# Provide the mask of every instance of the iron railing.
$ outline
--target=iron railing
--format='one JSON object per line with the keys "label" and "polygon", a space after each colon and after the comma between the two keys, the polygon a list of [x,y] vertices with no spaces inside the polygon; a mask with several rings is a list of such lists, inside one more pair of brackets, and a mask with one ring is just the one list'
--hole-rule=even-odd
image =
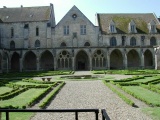
{"label": "iron railing", "polygon": [[105,109],[103,109],[101,110],[102,116],[102,120],[110,120],[110,119]]}
{"label": "iron railing", "polygon": [[10,120],[9,117],[9,113],[12,112],[56,112],[60,113],[67,112],[71,112],[75,113],[75,120],[78,120],[78,113],[81,112],[94,112],[95,114],[95,119],[98,120],[98,117],[99,109],[0,109],[0,112],[5,112],[6,114],[6,120]]}

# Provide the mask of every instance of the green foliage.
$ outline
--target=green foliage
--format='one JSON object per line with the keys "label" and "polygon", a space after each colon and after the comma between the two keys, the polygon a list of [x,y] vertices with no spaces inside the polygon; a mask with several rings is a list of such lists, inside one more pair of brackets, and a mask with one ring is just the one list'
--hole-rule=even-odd
{"label": "green foliage", "polygon": [[132,106],[134,106],[135,105],[133,101],[128,98],[123,94],[117,90],[108,83],[105,81],[102,82],[114,92],[128,104]]}
{"label": "green foliage", "polygon": [[44,108],[51,100],[53,97],[54,96],[56,95],[58,91],[62,88],[65,83],[66,82],[63,82],[57,86],[49,95],[45,97],[45,98],[39,106],[40,108]]}

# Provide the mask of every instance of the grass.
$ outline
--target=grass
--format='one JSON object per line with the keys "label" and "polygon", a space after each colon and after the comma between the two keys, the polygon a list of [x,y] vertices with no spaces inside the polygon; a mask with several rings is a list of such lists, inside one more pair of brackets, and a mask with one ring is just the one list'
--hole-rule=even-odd
{"label": "grass", "polygon": [[141,110],[149,115],[151,115],[153,120],[160,120],[160,107],[156,107],[152,108],[144,108]]}
{"label": "grass", "polygon": [[145,100],[143,101],[147,101],[151,104],[158,105],[160,105],[160,94],[156,93],[142,87],[138,86],[123,86],[123,88],[124,88],[128,91],[129,91],[135,95],[139,98]]}
{"label": "grass", "polygon": [[[131,81],[132,82],[139,82],[139,83],[151,81],[156,79],[158,78],[152,77],[146,77],[143,79],[139,79]],[[127,82],[126,81],[126,83],[127,83]]]}
{"label": "grass", "polygon": [[45,89],[37,89],[33,88],[31,89],[30,89],[26,91],[15,97],[8,100],[0,101],[0,106],[11,106],[9,105],[16,106],[20,106],[21,107],[27,105],[29,101],[30,101],[35,97],[43,92]]}
{"label": "grass", "polygon": [[40,84],[28,82],[18,81],[12,81],[12,83],[14,83],[18,85],[50,85],[48,84]]}
{"label": "grass", "polygon": [[[10,120],[28,120],[33,116],[34,116],[35,113],[30,113],[32,112],[26,113],[22,112],[24,113],[20,112],[13,112],[9,114]],[[4,112],[2,115],[2,120],[6,120],[6,117]]]}
{"label": "grass", "polygon": [[13,89],[8,87],[2,86],[0,88],[0,95],[6,93],[7,92],[9,92]]}

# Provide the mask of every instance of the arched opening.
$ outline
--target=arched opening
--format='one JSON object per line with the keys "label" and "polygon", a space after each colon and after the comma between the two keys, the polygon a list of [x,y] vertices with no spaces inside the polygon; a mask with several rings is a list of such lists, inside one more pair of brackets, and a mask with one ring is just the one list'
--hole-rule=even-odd
{"label": "arched opening", "polygon": [[3,64],[2,69],[3,67],[3,72],[7,72],[8,74],[9,70],[9,57],[7,53],[8,52],[3,52]]}
{"label": "arched opening", "polygon": [[153,46],[157,45],[156,38],[155,37],[151,37],[150,41],[150,45]]}
{"label": "arched opening", "polygon": [[83,51],[79,51],[77,55],[76,56],[76,63],[75,61],[76,70],[89,70],[89,59],[87,54],[85,54],[87,53]]}
{"label": "arched opening", "polygon": [[35,41],[35,46],[36,48],[40,47],[40,41],[38,40]]}
{"label": "arched opening", "polygon": [[67,46],[65,42],[62,42],[60,46],[61,47],[66,47]]}
{"label": "arched opening", "polygon": [[116,38],[114,37],[113,36],[110,40],[110,46],[116,46],[117,44]]}
{"label": "arched opening", "polygon": [[127,55],[127,58],[128,68],[136,68],[140,67],[140,58],[137,51],[133,50],[130,50]]}
{"label": "arched opening", "polygon": [[144,53],[144,66],[145,68],[149,68],[153,66],[153,58],[152,54],[150,50],[146,50]]}
{"label": "arched opening", "polygon": [[84,46],[89,47],[90,45],[89,41],[88,43],[87,41],[84,45]]}
{"label": "arched opening", "polygon": [[93,55],[92,61],[92,65],[93,69],[105,69],[106,65],[106,59],[104,54],[102,50],[96,50]]}
{"label": "arched opening", "polygon": [[12,54],[11,63],[11,71],[19,71],[20,69],[20,55],[18,53],[14,52],[13,56]]}
{"label": "arched opening", "polygon": [[40,68],[43,70],[54,70],[54,61],[52,53],[50,51],[46,51],[42,53],[40,60]]}
{"label": "arched opening", "polygon": [[15,43],[16,42],[12,41],[10,43],[10,49],[15,49]]}
{"label": "arched opening", "polygon": [[58,57],[58,69],[63,69],[61,70],[66,69],[71,69],[72,65],[72,59],[70,58],[72,58],[71,54],[67,51],[63,50],[62,53],[61,51]]}
{"label": "arched opening", "polygon": [[24,68],[24,70],[36,70],[36,56],[32,51],[28,51],[30,52],[27,52],[24,58],[23,64]]}
{"label": "arched opening", "polygon": [[130,40],[130,45],[132,46],[136,46],[136,40],[133,36]]}
{"label": "arched opening", "polygon": [[117,49],[116,49],[112,51],[110,55],[110,69],[122,69],[123,67],[123,57],[121,51]]}
{"label": "arched opening", "polygon": [[0,72],[2,72],[2,55],[0,53]]}

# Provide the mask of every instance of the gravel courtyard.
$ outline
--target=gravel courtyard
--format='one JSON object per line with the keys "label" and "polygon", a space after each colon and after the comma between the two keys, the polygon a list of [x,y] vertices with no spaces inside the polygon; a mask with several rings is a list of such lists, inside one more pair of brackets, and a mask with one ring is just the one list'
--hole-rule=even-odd
{"label": "gravel courtyard", "polygon": [[[46,108],[49,109],[98,109],[106,109],[107,112],[111,120],[151,120],[151,118],[143,113],[141,112],[140,108],[135,108],[128,105],[120,98],[108,88],[101,81],[97,80],[99,81],[67,81],[66,84],[52,101],[50,105]],[[74,120],[75,118],[74,113],[38,113],[30,120]],[[95,114],[93,113],[80,113],[79,116],[79,120],[95,120]],[[99,120],[102,120],[101,115],[99,115]]]}

